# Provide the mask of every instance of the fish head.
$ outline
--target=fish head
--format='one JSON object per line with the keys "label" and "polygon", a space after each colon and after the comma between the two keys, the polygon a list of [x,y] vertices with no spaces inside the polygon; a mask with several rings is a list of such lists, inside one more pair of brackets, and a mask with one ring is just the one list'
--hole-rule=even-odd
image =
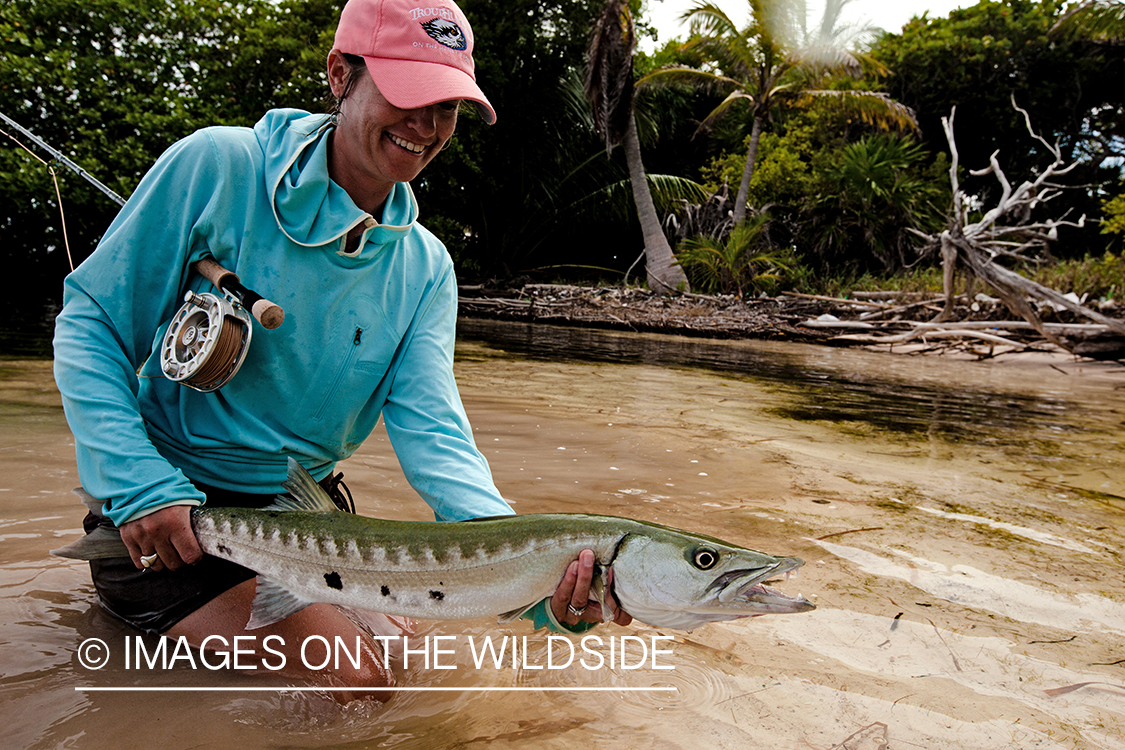
{"label": "fish head", "polygon": [[626,537],[619,546],[613,561],[613,593],[627,613],[652,626],[690,630],[705,623],[769,614],[787,614],[812,610],[816,607],[805,598],[790,596],[763,584],[768,580],[785,574],[805,564],[796,557],[776,557],[708,537],[684,533],[662,527],[654,527]]}

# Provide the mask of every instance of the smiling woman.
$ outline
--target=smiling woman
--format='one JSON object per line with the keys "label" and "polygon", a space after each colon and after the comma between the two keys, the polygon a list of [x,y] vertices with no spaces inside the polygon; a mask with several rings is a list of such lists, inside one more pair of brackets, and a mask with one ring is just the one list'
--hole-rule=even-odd
{"label": "smiling woman", "polygon": [[[420,8],[402,0],[384,0],[380,2],[351,2],[344,8],[328,63],[329,84],[337,101],[337,124],[329,167],[330,176],[369,212],[381,206],[395,183],[412,181],[453,136],[460,99],[472,101],[484,120],[491,124],[497,119],[494,110],[475,82],[472,31],[457,6]],[[355,75],[361,60],[370,76]]]}
{"label": "smiling woman", "polygon": [[458,100],[438,102],[412,109],[399,108],[386,99],[369,75],[354,76],[355,68],[338,48],[331,51],[328,60],[329,82],[340,101],[328,172],[333,180],[347,191],[360,207],[373,213],[382,205],[395,183],[412,181],[440,151],[453,135],[457,120]]}
{"label": "smiling woman", "polygon": [[[105,610],[137,628],[203,645],[211,636],[229,640],[243,633],[255,595],[255,571],[203,554],[189,521],[192,506],[262,507],[282,490],[288,457],[294,457],[333,493],[340,494],[336,463],[354,454],[382,418],[410,483],[443,521],[509,514],[465,416],[451,369],[457,294],[451,259],[442,244],[418,223],[418,204],[409,185],[454,133],[460,101],[472,102],[487,123],[496,115],[475,81],[472,29],[452,0],[433,0],[421,9],[411,0],[351,0],[343,10],[327,67],[337,112],[329,116],[288,109],[269,110],[253,128],[214,127],[201,130],[172,146],[145,176],[90,258],[68,277],[55,335],[55,374],[75,443],[82,487],[96,499],[84,525],[88,534],[117,528],[129,555],[94,561],[90,571]],[[285,305],[287,324],[256,335],[236,378],[207,394],[168,380],[148,350],[162,339],[186,293],[218,292],[193,266],[207,256]],[[556,591],[533,609],[535,623],[560,628],[600,620],[601,607],[587,606],[594,556],[586,550],[571,565]],[[270,625],[271,633],[294,645],[311,636],[361,638],[373,654],[379,646],[351,617],[330,605],[319,604]],[[349,670],[346,665],[330,674],[294,673],[298,679],[370,690],[394,682],[390,673],[377,667]]]}

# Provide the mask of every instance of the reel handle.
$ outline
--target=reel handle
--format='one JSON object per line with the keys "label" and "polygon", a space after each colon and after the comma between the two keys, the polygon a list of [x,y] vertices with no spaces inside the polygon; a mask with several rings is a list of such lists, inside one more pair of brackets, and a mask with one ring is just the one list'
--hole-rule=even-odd
{"label": "reel handle", "polygon": [[284,310],[278,305],[264,298],[241,284],[238,276],[222,266],[212,257],[207,256],[192,264],[195,270],[210,281],[215,287],[231,294],[239,300],[266,329],[274,329],[281,325],[284,319]]}

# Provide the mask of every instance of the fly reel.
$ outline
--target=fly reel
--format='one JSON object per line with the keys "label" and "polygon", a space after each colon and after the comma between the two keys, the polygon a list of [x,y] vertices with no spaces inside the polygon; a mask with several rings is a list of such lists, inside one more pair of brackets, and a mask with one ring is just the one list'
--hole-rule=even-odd
{"label": "fly reel", "polygon": [[188,290],[183,305],[170,323],[161,346],[161,368],[167,378],[202,392],[211,392],[219,389],[232,379],[242,364],[248,351],[252,332],[251,316],[233,296],[219,297],[210,293],[196,294]]}

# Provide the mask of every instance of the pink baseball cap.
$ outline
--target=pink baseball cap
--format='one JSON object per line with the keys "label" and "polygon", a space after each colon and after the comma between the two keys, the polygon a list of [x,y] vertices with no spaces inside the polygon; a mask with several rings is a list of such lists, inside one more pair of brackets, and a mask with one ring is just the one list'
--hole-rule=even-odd
{"label": "pink baseball cap", "polygon": [[439,102],[460,99],[471,100],[485,121],[491,125],[497,119],[494,110],[476,83],[472,55],[474,40],[470,25],[459,7],[451,0],[349,0],[342,11],[335,37],[334,51],[364,56],[369,72],[380,92],[390,103],[401,109],[416,109]]}

